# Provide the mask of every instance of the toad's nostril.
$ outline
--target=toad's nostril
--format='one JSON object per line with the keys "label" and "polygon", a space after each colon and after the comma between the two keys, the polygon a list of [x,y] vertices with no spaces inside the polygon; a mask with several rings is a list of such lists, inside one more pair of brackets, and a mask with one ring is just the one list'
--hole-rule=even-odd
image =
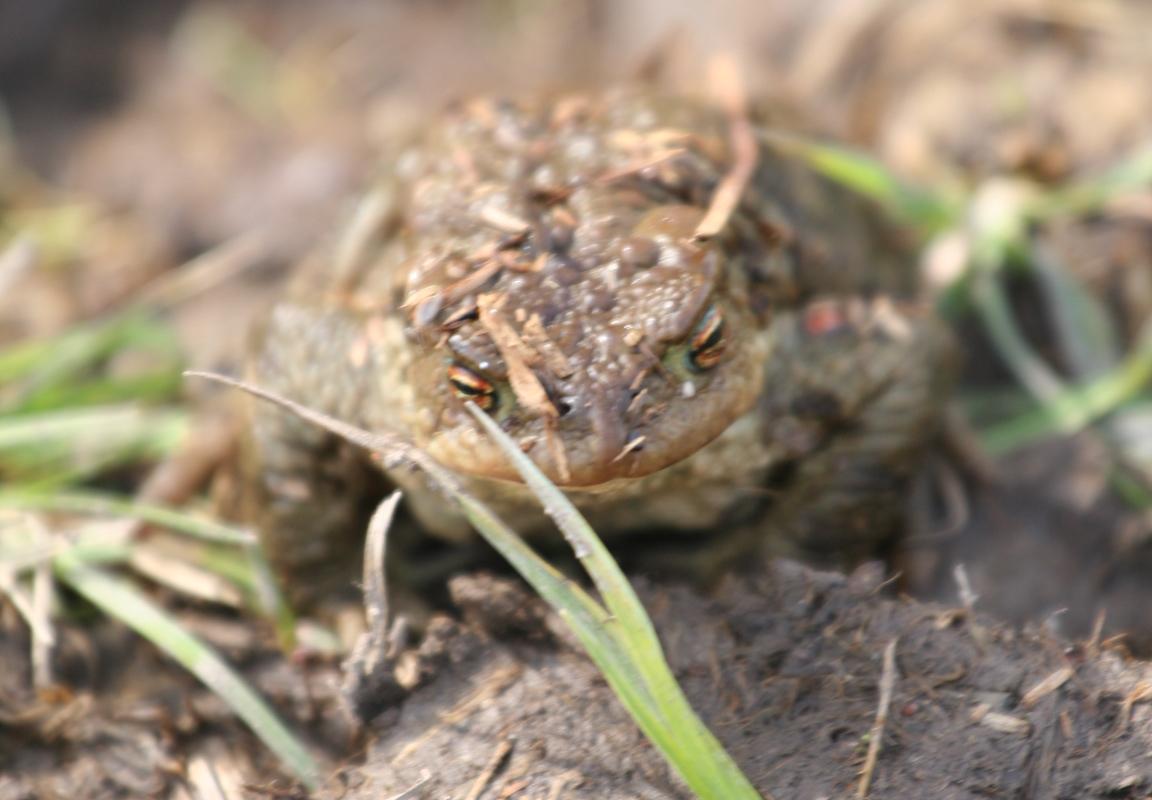
{"label": "toad's nostril", "polygon": [[555,404],[559,416],[563,417],[569,414],[572,410],[572,405],[566,401],[562,400],[558,400]]}

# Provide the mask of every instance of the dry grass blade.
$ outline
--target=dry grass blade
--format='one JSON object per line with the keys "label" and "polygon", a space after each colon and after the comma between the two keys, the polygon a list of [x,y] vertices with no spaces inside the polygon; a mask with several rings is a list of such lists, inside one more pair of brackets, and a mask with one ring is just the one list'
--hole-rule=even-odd
{"label": "dry grass blade", "polygon": [[1055,671],[1042,680],[1024,694],[1020,702],[1020,706],[1026,709],[1031,708],[1044,697],[1060,688],[1075,674],[1075,670],[1070,667],[1066,666]]}
{"label": "dry grass blade", "polygon": [[[52,611],[55,604],[55,585],[51,569],[51,558],[47,553],[41,558],[22,564],[22,559],[9,558],[5,548],[0,548],[0,597],[7,597],[18,614],[23,618],[31,633],[31,660],[34,686],[42,690],[55,683],[52,661],[52,655],[57,639],[52,620]],[[48,531],[39,518],[31,515],[19,515],[14,521],[0,520],[0,544],[5,544],[4,530],[14,531],[16,535],[27,540],[26,544],[34,550],[52,551],[52,546]],[[20,579],[20,575],[26,568],[32,572],[30,588]]]}
{"label": "dry grass blade", "polygon": [[502,312],[505,299],[504,295],[482,294],[476,299],[480,323],[492,338],[507,366],[509,380],[517,400],[534,414],[555,418],[559,413],[540,380],[528,364],[528,356],[531,351],[523,342],[514,328]]}
{"label": "dry grass blade", "polygon": [[371,433],[248,383],[215,373],[191,370],[183,374],[188,377],[200,377],[240,389],[285,409],[316,425],[341,437],[351,443],[381,455],[387,466],[407,461],[421,468],[449,493],[460,492],[458,483],[451,473],[400,437],[385,433]]}
{"label": "dry grass blade", "polygon": [[108,572],[91,567],[70,551],[61,554],[54,561],[55,572],[60,579],[98,608],[127,625],[190,671],[232,708],[237,714],[281,760],[285,767],[309,788],[318,788],[321,778],[320,767],[301,741],[296,738],[262,699],[213,649],[183,628],[180,623],[125,581]]}
{"label": "dry grass blade", "polygon": [[712,85],[730,118],[733,159],[732,166],[717,188],[705,215],[696,228],[693,238],[699,242],[711,239],[722,231],[738,206],[746,188],[754,173],[758,160],[758,145],[756,135],[748,116],[746,97],[736,64],[729,58],[719,58],[712,65]]}
{"label": "dry grass blade", "polygon": [[393,796],[386,800],[411,800],[416,797],[421,788],[431,780],[431,774],[426,771],[422,773],[420,780],[399,794]]}
{"label": "dry grass blade", "polygon": [[88,491],[46,492],[14,490],[0,491],[0,508],[113,517],[129,518],[168,529],[204,541],[226,545],[251,546],[256,544],[255,536],[251,532],[233,527],[189,513],[149,503],[142,503]]}
{"label": "dry grass blade", "polygon": [[399,491],[394,491],[375,511],[369,524],[368,533],[365,549],[365,562],[363,568],[363,590],[368,621],[371,631],[382,639],[387,636],[388,618],[386,573],[383,568],[388,534],[398,505],[402,496]]}
{"label": "dry grass blade", "polygon": [[0,250],[0,296],[5,295],[18,280],[36,265],[37,257],[36,247],[29,238],[19,237]]}
{"label": "dry grass blade", "polygon": [[879,697],[876,717],[870,733],[869,745],[856,796],[859,800],[863,800],[868,796],[882,744],[887,722],[896,680],[895,651],[898,640],[894,639],[884,649],[882,670],[879,686]]}
{"label": "dry grass blade", "polygon": [[133,299],[133,305],[151,308],[167,308],[178,305],[211,290],[259,264],[267,255],[270,249],[266,235],[255,232],[239,236],[192,259],[178,269],[169,272],[141,290]]}
{"label": "dry grass blade", "polygon": [[508,739],[503,739],[498,744],[492,755],[482,771],[477,777],[464,800],[478,800],[488,787],[494,777],[508,758],[513,748],[513,742]]}
{"label": "dry grass blade", "polygon": [[350,288],[365,265],[372,245],[387,227],[389,220],[395,212],[395,199],[389,191],[381,189],[368,194],[356,209],[352,221],[343,237],[339,240],[333,267],[334,285],[345,290]]}

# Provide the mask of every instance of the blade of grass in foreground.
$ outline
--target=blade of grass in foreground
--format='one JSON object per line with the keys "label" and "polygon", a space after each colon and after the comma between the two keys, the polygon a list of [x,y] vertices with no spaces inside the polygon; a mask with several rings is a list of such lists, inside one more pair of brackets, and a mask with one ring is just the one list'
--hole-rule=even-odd
{"label": "blade of grass in foreground", "polygon": [[[198,565],[232,582],[251,599],[256,610],[274,623],[278,640],[284,649],[289,649],[293,639],[294,615],[282,597],[255,536],[249,531],[176,509],[85,490],[44,491],[13,488],[0,491],[0,509],[88,515],[132,519],[172,531],[211,546],[202,550],[200,557],[195,560]],[[121,560],[129,560],[126,542],[121,549]]]}
{"label": "blade of grass in foreground", "polygon": [[209,646],[184,629],[177,620],[155,605],[128,583],[105,571],[90,566],[71,552],[65,552],[54,558],[54,569],[60,579],[104,612],[126,624],[186,668],[226,702],[236,713],[277,756],[288,770],[310,789],[316,789],[321,781],[322,774],[318,763],[253,689]]}
{"label": "blade of grass in foreground", "polygon": [[641,723],[647,735],[656,742],[667,732],[672,749],[664,754],[686,781],[701,797],[731,798],[760,798],[754,787],[692,709],[671,671],[651,621],[631,585],[600,539],[568,499],[494,422],[471,403],[468,409],[510,460],[562,531],[586,570],[599,589],[609,610],[619,625],[608,628],[633,663],[668,728],[663,731],[651,731]]}
{"label": "blade of grass in foreground", "polygon": [[55,492],[38,492],[15,490],[2,490],[0,494],[0,507],[21,510],[87,514],[131,518],[166,528],[204,541],[237,546],[249,546],[256,542],[254,534],[221,523],[162,506],[119,498],[115,496],[87,491]]}
{"label": "blade of grass in foreground", "polygon": [[58,485],[72,481],[107,466],[166,455],[174,449],[187,433],[187,419],[183,412],[170,409],[148,409],[131,404],[88,408],[67,408],[53,411],[0,417],[0,469],[7,480]]}
{"label": "blade of grass in foreground", "polygon": [[[445,493],[455,500],[478,531],[504,556],[571,627],[634,720],[691,789],[701,800],[761,800],[761,796],[692,710],[670,671],[649,619],[623,574],[573,506],[529,461],[524,476],[533,487],[546,490],[540,498],[559,523],[597,585],[605,588],[606,608],[552,567],[479,501],[460,489],[454,477],[429,457],[395,435],[369,433],[255,386],[211,373],[189,372],[190,376],[203,377],[233,386],[269,401],[354,443],[379,453],[388,463],[404,460],[421,468]],[[519,452],[515,444],[494,424],[488,429],[509,455]]]}

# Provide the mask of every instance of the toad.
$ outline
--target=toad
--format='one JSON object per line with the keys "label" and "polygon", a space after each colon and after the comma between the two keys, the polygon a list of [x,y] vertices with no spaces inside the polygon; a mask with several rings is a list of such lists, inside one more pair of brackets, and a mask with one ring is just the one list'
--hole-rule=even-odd
{"label": "toad", "polygon": [[[701,102],[632,89],[595,95],[465,102],[449,110],[382,170],[343,242],[309,262],[260,328],[248,369],[253,382],[361,427],[399,433],[449,468],[525,537],[552,530],[537,503],[464,407],[469,401],[493,417],[605,537],[637,533],[736,537],[747,546],[842,565],[875,553],[901,526],[910,482],[939,424],[948,377],[948,336],[917,300],[914,263],[906,239],[869,201],[813,170],[770,135],[771,117],[754,116],[755,161],[723,223],[710,231],[706,219],[736,158],[730,114]],[[288,585],[307,592],[356,549],[357,509],[382,490],[380,468],[324,433],[276,408],[256,405],[246,458],[255,488],[254,515],[272,562]],[[456,541],[472,536],[466,521],[415,472],[397,467],[382,478],[403,491],[415,524],[428,535]]]}

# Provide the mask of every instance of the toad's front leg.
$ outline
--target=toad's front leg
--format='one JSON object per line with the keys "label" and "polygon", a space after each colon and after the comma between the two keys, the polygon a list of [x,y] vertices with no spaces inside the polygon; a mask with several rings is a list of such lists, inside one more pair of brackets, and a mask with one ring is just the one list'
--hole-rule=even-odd
{"label": "toad's front leg", "polygon": [[[265,554],[293,605],[306,606],[351,592],[361,552],[364,527],[372,508],[388,490],[384,476],[361,450],[282,409],[251,398],[250,426],[244,444],[245,516],[257,527]],[[256,385],[347,421],[356,421],[371,388],[372,365],[359,356],[360,326],[352,316],[282,302],[257,332],[258,345],[247,374]]]}

